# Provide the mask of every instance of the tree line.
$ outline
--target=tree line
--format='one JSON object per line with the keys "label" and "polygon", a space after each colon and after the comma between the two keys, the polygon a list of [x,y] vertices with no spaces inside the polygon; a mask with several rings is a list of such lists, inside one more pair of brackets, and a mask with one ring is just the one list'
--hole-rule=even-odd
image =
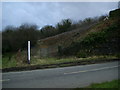
{"label": "tree line", "polygon": [[36,44],[37,40],[46,38],[52,36],[62,33],[69,31],[74,30],[78,28],[85,27],[88,25],[91,25],[99,22],[105,18],[107,16],[102,16],[98,17],[92,18],[87,18],[83,20],[77,21],[79,22],[74,22],[70,19],[65,19],[58,23],[57,23],[55,27],[51,26],[52,25],[47,25],[43,27],[40,29],[39,30],[37,25],[29,24],[23,24],[18,27],[11,26],[7,26],[3,31],[2,29],[2,52],[3,54],[11,52],[16,52],[21,49],[22,50],[27,49],[27,41],[30,40],[31,42],[31,47],[34,47]]}

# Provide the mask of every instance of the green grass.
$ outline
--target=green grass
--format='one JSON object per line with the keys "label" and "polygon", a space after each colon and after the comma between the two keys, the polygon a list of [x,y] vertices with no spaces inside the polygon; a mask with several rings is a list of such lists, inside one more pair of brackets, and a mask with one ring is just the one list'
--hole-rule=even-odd
{"label": "green grass", "polygon": [[64,58],[60,59],[56,58],[45,58],[41,59],[37,59],[31,60],[31,64],[38,64],[42,65],[47,64],[55,64],[67,62],[75,61],[75,58]]}
{"label": "green grass", "polygon": [[15,58],[12,58],[10,61],[8,57],[4,57],[3,59],[2,57],[2,68],[3,68],[16,67],[17,66],[17,62],[16,62]]}
{"label": "green grass", "polygon": [[84,89],[82,90],[86,89],[84,90],[90,90],[88,89],[92,90],[105,89],[119,90],[120,90],[120,85],[119,87],[120,81],[120,80],[111,80],[113,81],[109,81],[101,83],[94,83],[86,87],[80,88],[70,89],[73,90],[79,90]]}
{"label": "green grass", "polygon": [[[36,59],[32,57],[31,58],[31,64],[30,65],[28,64],[27,63],[27,58],[26,60],[26,64],[24,61],[24,63],[18,60],[16,60],[14,56],[11,58],[11,60],[9,60],[9,59],[6,55],[6,57],[3,57],[2,60],[2,68],[18,67],[30,66],[31,65],[31,66],[36,65],[41,65],[52,64],[56,64],[68,62],[84,61],[87,60],[103,60],[104,59],[109,61],[109,60],[113,59],[117,59],[117,57],[115,56],[94,56],[83,58],[70,57],[68,58],[59,58],[61,59],[55,58],[46,58]],[[60,66],[67,66],[64,64],[62,65]]]}
{"label": "green grass", "polygon": [[115,59],[118,57],[114,56],[90,56],[92,57],[80,58],[73,57],[67,58],[58,59],[56,58],[47,58],[39,59],[35,59],[31,60],[31,64],[41,64],[39,65],[48,64],[55,64],[67,62],[71,62],[85,60],[100,60],[105,59],[109,61],[111,59]]}
{"label": "green grass", "polygon": [[112,81],[100,83],[92,84],[86,88],[118,88],[119,83],[120,85],[120,80],[114,80]]}
{"label": "green grass", "polygon": [[2,58],[0,56],[0,69],[2,69]]}

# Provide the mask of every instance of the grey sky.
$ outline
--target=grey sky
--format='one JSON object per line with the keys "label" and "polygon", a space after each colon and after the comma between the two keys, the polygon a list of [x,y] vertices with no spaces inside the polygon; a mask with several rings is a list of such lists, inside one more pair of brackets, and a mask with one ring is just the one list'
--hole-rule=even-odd
{"label": "grey sky", "polygon": [[19,26],[24,23],[26,23],[35,24],[39,26],[39,28],[40,28],[46,25],[53,25],[53,26],[57,23],[63,19],[65,19],[69,18],[75,21],[81,20],[88,17],[93,17],[102,15],[107,14],[111,10],[113,10],[117,8],[117,2],[5,2],[3,3],[2,4],[2,28],[4,28],[8,25]]}

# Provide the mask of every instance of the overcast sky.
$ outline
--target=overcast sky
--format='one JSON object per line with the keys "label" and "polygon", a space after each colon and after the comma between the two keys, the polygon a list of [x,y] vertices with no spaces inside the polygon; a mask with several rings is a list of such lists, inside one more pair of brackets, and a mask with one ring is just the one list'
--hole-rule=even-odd
{"label": "overcast sky", "polygon": [[2,28],[4,28],[8,25],[11,25],[16,27],[22,25],[20,24],[26,23],[35,24],[39,26],[39,28],[40,28],[46,25],[52,25],[54,26],[63,19],[65,19],[69,18],[75,21],[82,20],[85,18],[90,17],[100,16],[103,15],[108,14],[109,11],[117,8],[117,2],[83,2],[49,2],[3,2],[2,5]]}

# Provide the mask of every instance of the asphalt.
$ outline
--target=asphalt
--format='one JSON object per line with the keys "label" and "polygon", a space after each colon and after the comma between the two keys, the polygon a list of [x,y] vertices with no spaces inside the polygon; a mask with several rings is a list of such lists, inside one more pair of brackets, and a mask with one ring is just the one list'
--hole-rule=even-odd
{"label": "asphalt", "polygon": [[12,72],[2,73],[2,80],[0,80],[1,83],[2,81],[2,88],[72,88],[85,87],[91,84],[92,83],[100,83],[102,82],[114,80],[119,78],[118,75],[119,74],[118,72],[120,64],[119,65],[120,61],[113,61],[115,62],[103,63],[99,64],[95,64],[85,65],[75,66],[60,68],[45,69],[39,70],[24,71],[18,72]]}

